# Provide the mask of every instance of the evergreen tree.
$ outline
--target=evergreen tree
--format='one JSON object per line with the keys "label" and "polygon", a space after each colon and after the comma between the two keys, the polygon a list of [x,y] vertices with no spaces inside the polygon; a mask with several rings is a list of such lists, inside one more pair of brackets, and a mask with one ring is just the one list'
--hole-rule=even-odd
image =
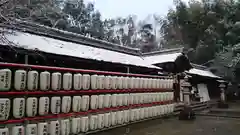
{"label": "evergreen tree", "polygon": [[[238,35],[240,34],[240,17],[236,15],[240,12],[240,4],[238,1],[230,0],[202,0],[201,2],[192,0],[187,4],[180,0],[177,0],[175,4],[176,8],[175,10],[170,10],[167,16],[163,21],[161,31],[167,44],[173,42],[182,44],[185,48],[189,48],[191,51],[191,55],[190,60],[195,63],[203,64],[210,61],[214,61],[211,68],[215,68],[215,71],[221,75],[223,75],[227,78],[233,80],[240,77],[239,66],[240,57],[239,50],[239,45],[240,39]],[[227,74],[223,74],[224,71]]]}

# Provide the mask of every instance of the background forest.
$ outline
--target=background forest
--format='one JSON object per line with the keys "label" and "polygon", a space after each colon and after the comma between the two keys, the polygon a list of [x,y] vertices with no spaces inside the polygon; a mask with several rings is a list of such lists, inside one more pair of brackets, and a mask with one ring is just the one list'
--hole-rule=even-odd
{"label": "background forest", "polygon": [[142,20],[139,20],[136,15],[130,15],[126,17],[119,17],[106,19],[102,19],[100,11],[96,10],[93,3],[87,3],[82,0],[1,0],[0,5],[0,23],[4,23],[7,21],[17,18],[22,20],[35,22],[44,25],[76,33],[89,36],[125,46],[136,48],[140,48],[142,52],[147,52],[170,48],[184,47],[191,62],[207,66],[211,71],[232,81],[240,81],[240,14],[240,1],[236,0],[192,0],[186,4],[180,0],[175,0],[173,9],[169,9],[167,16],[151,14]]}

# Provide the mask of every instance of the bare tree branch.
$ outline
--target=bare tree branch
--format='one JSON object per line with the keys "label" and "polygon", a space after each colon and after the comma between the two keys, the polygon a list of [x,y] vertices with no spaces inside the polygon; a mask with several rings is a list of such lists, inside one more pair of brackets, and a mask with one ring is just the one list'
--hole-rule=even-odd
{"label": "bare tree branch", "polygon": [[13,34],[15,32],[12,30],[7,29],[3,26],[7,25],[11,25],[12,27],[16,26],[16,22],[13,20],[15,20],[14,16],[10,15],[12,14],[12,9],[14,8],[8,9],[10,4],[11,5],[14,6],[14,0],[5,0],[0,2],[0,27],[1,25],[0,30],[0,43],[6,45],[8,45],[10,48],[14,48],[10,45],[16,45],[13,42],[9,41],[7,37],[5,36],[9,34]]}
{"label": "bare tree branch", "polygon": [[7,0],[0,2],[0,7],[1,7],[9,2],[11,0]]}

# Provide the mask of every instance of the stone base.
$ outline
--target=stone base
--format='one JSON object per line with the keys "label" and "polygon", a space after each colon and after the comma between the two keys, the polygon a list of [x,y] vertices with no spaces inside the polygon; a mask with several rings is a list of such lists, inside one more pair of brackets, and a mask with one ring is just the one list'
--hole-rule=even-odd
{"label": "stone base", "polygon": [[179,120],[195,120],[196,118],[195,113],[192,109],[191,107],[185,106],[183,110],[180,112],[179,116]]}
{"label": "stone base", "polygon": [[218,108],[229,108],[229,105],[227,103],[223,102],[220,101],[218,104]]}

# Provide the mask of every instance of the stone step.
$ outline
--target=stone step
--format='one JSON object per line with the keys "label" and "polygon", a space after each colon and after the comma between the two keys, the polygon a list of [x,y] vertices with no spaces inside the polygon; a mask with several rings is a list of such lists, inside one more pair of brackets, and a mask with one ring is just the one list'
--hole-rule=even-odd
{"label": "stone step", "polygon": [[236,115],[240,116],[240,110],[232,109],[210,109],[209,113],[212,114],[216,114],[229,115]]}
{"label": "stone step", "polygon": [[215,117],[219,117],[232,118],[240,118],[240,116],[238,115],[231,115],[221,114],[207,113],[196,113],[196,115],[201,116],[206,116]]}
{"label": "stone step", "polygon": [[[203,103],[200,102],[198,103],[191,104],[192,109],[195,111],[199,111],[210,108],[212,105],[217,104],[213,102],[212,104],[211,102],[209,106],[209,103],[205,103],[207,102]],[[183,105],[179,106],[177,106],[174,111],[175,112],[179,112],[183,109]]]}

